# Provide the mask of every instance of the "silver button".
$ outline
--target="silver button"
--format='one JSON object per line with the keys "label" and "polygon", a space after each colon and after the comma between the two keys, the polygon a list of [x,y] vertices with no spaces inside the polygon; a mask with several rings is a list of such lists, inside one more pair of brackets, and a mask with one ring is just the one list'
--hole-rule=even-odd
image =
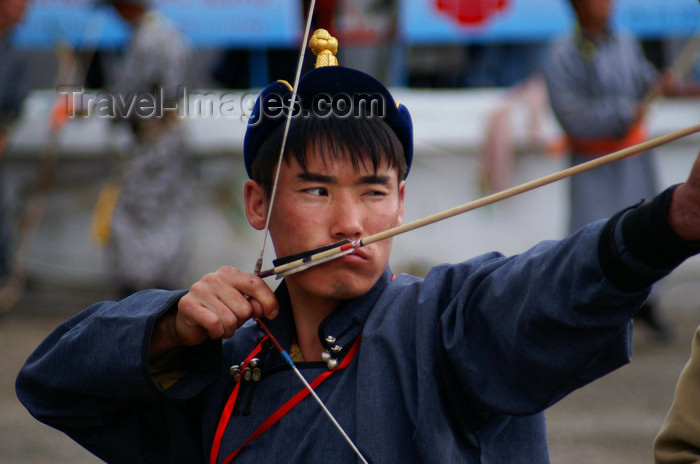
{"label": "silver button", "polygon": [[328,344],[334,344],[336,342],[336,338],[330,335],[328,335],[325,340]]}

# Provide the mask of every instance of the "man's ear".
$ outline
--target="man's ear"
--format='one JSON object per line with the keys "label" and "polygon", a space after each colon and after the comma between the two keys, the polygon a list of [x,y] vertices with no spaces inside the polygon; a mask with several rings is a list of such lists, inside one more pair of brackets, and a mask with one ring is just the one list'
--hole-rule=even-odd
{"label": "man's ear", "polygon": [[398,190],[399,202],[399,213],[398,222],[397,226],[403,223],[404,213],[405,186],[405,181],[401,180],[399,184]]}
{"label": "man's ear", "polygon": [[245,210],[247,218],[252,227],[258,230],[264,229],[267,217],[267,207],[268,203],[267,199],[267,195],[263,187],[253,180],[248,180],[244,187],[244,192]]}

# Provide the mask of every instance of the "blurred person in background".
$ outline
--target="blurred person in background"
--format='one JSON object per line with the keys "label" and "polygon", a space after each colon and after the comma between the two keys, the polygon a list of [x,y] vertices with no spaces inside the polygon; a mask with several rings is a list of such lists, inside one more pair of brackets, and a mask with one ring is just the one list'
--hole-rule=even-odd
{"label": "blurred person in background", "polygon": [[[7,145],[10,130],[20,113],[23,101],[30,91],[29,66],[25,55],[15,48],[12,41],[12,32],[15,26],[22,21],[27,7],[27,0],[0,0],[0,163],[3,158]],[[8,274],[10,263],[8,246],[10,234],[7,199],[4,183],[2,179],[2,164],[0,164],[0,279]]]}
{"label": "blurred person in background", "polygon": [[[569,0],[577,19],[577,27],[570,35],[554,43],[551,48],[548,63],[544,70],[552,109],[567,136],[572,165],[579,164],[600,156],[643,142],[647,137],[645,118],[649,96],[656,93],[667,95],[676,93],[676,82],[671,74],[659,75],[656,69],[645,57],[641,48],[633,37],[613,26],[610,21],[613,0]],[[569,233],[574,232],[590,222],[610,216],[625,206],[654,197],[657,192],[657,181],[651,155],[647,153],[571,177]],[[670,327],[658,315],[658,292],[652,292],[637,318],[646,323],[659,340],[668,340],[671,335]]]}
{"label": "blurred person in background", "polygon": [[[178,104],[190,83],[191,51],[180,31],[172,23],[152,9],[152,2],[148,0],[108,0],[99,3],[111,5],[131,29],[131,39],[117,70],[107,72],[108,89],[125,99],[131,96],[147,94],[163,101],[164,112],[147,117],[135,113],[123,115],[117,114],[115,119],[129,122],[133,135],[133,146],[120,175],[119,195],[112,214],[107,242],[110,269],[124,295],[146,287],[175,288],[180,287],[190,247],[187,215],[191,193],[188,157],[183,126],[178,116]],[[116,78],[109,85],[110,77]]]}
{"label": "blurred person in background", "polygon": [[700,462],[700,404],[698,400],[700,389],[700,326],[695,332],[690,359],[684,368],[678,380],[672,405],[661,429],[654,442],[655,464],[690,464]]}

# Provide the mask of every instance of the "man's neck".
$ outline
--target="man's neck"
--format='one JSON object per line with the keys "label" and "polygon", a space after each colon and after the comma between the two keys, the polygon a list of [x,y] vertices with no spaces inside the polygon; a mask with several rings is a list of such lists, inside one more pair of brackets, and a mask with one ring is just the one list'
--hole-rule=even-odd
{"label": "man's neck", "polygon": [[302,291],[289,287],[290,300],[296,329],[296,336],[297,344],[303,356],[305,361],[318,361],[324,349],[319,338],[318,331],[320,325],[333,311],[340,303],[338,300],[330,300],[307,295]]}
{"label": "man's neck", "polygon": [[605,24],[600,25],[580,25],[582,35],[591,41],[597,44],[601,42],[606,39],[609,34],[609,27]]}

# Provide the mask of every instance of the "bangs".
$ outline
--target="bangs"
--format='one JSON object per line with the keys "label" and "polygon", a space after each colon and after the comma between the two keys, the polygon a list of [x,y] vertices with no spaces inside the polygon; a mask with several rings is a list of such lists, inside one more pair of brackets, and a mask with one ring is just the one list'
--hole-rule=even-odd
{"label": "bangs", "polygon": [[[292,156],[305,171],[307,160],[312,153],[316,153],[325,163],[336,160],[350,161],[355,170],[370,169],[376,172],[382,163],[397,170],[398,179],[403,179],[406,169],[403,147],[392,129],[379,117],[354,118],[320,117],[309,116],[293,118],[291,122],[284,159],[287,163]],[[284,125],[282,123],[261,146],[252,168],[253,179],[265,188],[269,195],[273,182],[273,173],[279,154]]]}

